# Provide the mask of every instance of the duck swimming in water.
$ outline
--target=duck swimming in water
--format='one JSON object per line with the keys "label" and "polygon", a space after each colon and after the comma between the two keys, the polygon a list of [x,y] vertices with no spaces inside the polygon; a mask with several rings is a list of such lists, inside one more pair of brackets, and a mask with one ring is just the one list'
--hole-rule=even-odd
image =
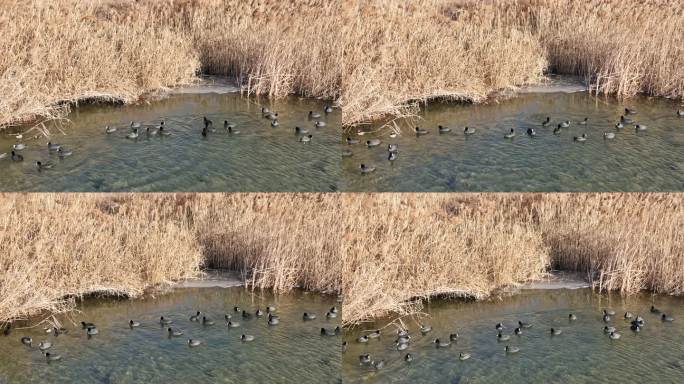
{"label": "duck swimming in water", "polygon": [[314,111],[309,111],[308,116],[309,119],[317,119],[321,117],[322,116],[318,113],[312,112]]}
{"label": "duck swimming in water", "polygon": [[519,327],[524,328],[531,328],[533,324],[525,322],[521,321],[518,321],[518,323]]}
{"label": "duck swimming in water", "polygon": [[366,335],[362,335],[357,338],[356,341],[360,343],[367,343],[369,339],[370,338]]}
{"label": "duck swimming in water", "polygon": [[391,161],[395,161],[398,157],[398,153],[396,152],[389,152],[388,156],[388,160]]}
{"label": "duck swimming in water", "polygon": [[203,316],[202,319],[202,325],[209,326],[211,326],[215,324],[216,323],[205,316]]}
{"label": "duck swimming in water", "polygon": [[213,126],[213,122],[210,120],[205,116],[203,117],[204,127],[205,128],[210,128],[208,127]]}
{"label": "duck swimming in water", "polygon": [[623,116],[620,117],[620,121],[622,124],[626,124],[629,125],[634,123],[634,120],[630,119],[631,118],[626,118]]}
{"label": "duck swimming in water", "polygon": [[134,321],[135,320],[130,320],[129,322],[129,326],[131,329],[134,328],[140,327],[140,322]]}
{"label": "duck swimming in water", "polygon": [[631,319],[633,318],[633,314],[632,313],[628,311],[629,312],[625,312],[624,317],[624,319]]}
{"label": "duck swimming in water", "polygon": [[359,358],[360,364],[364,364],[362,365],[368,364],[371,362],[371,358],[370,354],[362,354],[364,355],[360,355]]}
{"label": "duck swimming in water", "polygon": [[279,123],[277,119],[275,119],[271,121],[271,125],[272,127],[276,127],[279,126]]}
{"label": "duck swimming in water", "polygon": [[45,355],[47,361],[50,362],[57,361],[61,360],[61,355],[57,354],[49,353],[51,352],[46,352]]}
{"label": "duck swimming in water", "polygon": [[301,137],[299,140],[300,142],[307,143],[311,141],[313,136],[314,135],[309,134],[309,135]]}
{"label": "duck swimming in water", "polygon": [[472,356],[468,353],[464,352],[460,352],[459,355],[459,360],[464,361],[470,358]]}
{"label": "duck swimming in water", "polygon": [[337,317],[337,313],[329,312],[326,313],[326,318],[330,319],[331,318],[335,318]]}
{"label": "duck swimming in water", "polygon": [[194,322],[198,322],[201,318],[201,311],[197,311],[195,314],[190,316],[189,320]]}
{"label": "duck swimming in water", "polygon": [[434,339],[433,343],[435,344],[437,348],[445,348],[450,346],[451,344],[450,342],[440,341],[440,339],[436,338],[438,339]]}
{"label": "duck swimming in water", "polygon": [[511,128],[509,132],[510,133],[505,134],[504,137],[507,138],[514,138],[515,136],[515,132],[513,128]]}
{"label": "duck swimming in water", "polygon": [[527,130],[527,134],[530,136],[536,136],[536,131],[532,128],[528,128]]}
{"label": "duck swimming in water", "polygon": [[[295,133],[298,134],[308,134],[310,130],[302,128],[298,126],[296,126],[295,129]],[[349,142],[348,143],[349,145]]]}
{"label": "duck swimming in water", "polygon": [[49,151],[55,151],[61,148],[61,145],[59,144],[54,144],[50,142],[48,142],[47,146]]}
{"label": "duck swimming in water", "polygon": [[505,348],[505,352],[508,354],[514,354],[519,352],[521,350],[517,347],[507,346]]}
{"label": "duck swimming in water", "polygon": [[378,139],[369,139],[371,140],[367,140],[366,143],[369,148],[371,147],[375,147],[380,145],[381,141]]}
{"label": "duck swimming in water", "polygon": [[414,360],[413,356],[409,353],[407,353],[404,358],[404,361],[407,362],[412,362]]}
{"label": "duck swimming in water", "polygon": [[663,313],[661,317],[661,320],[664,322],[673,322],[674,320],[674,318]]}
{"label": "duck swimming in water", "polygon": [[616,331],[614,331],[609,334],[610,339],[615,340],[619,339],[622,336]]}
{"label": "duck swimming in water", "polygon": [[359,141],[358,139],[354,139],[351,137],[347,137],[346,139],[346,143],[349,145],[351,145],[359,143]]}
{"label": "duck swimming in water", "polygon": [[44,351],[52,347],[52,343],[48,341],[41,341],[38,346],[39,350]]}
{"label": "duck swimming in water", "polygon": [[314,313],[304,312],[303,316],[303,320],[308,321],[308,320],[312,320],[316,319],[316,315]]}
{"label": "duck swimming in water", "polygon": [[398,144],[388,144],[388,152],[397,152],[398,150]]}
{"label": "duck swimming in water", "polygon": [[276,316],[272,316],[274,315],[269,314],[268,321],[268,325],[272,326],[274,325],[278,325],[279,323],[279,318]]}
{"label": "duck swimming in water", "polygon": [[654,314],[659,314],[662,312],[654,306],[652,305],[650,309],[650,312]]}
{"label": "duck swimming in water", "polygon": [[409,345],[409,342],[407,341],[405,342],[396,342],[396,347],[398,351],[402,351],[403,350],[408,349]]}
{"label": "duck swimming in water", "polygon": [[550,122],[550,117],[547,116],[546,118],[547,119],[542,122],[542,126],[547,126],[549,125],[551,121]]}
{"label": "duck swimming in water", "polygon": [[44,162],[38,161],[36,161],[36,165],[39,171],[40,170],[50,169],[54,167],[54,165],[52,162],[48,161]]}
{"label": "duck swimming in water", "polygon": [[636,115],[637,113],[637,111],[633,109],[628,108],[624,108],[626,109],[624,110],[626,115]]}
{"label": "duck swimming in water", "polygon": [[242,334],[241,339],[242,342],[250,342],[255,340],[255,336],[251,335]]}
{"label": "duck swimming in water", "polygon": [[126,137],[129,139],[135,139],[139,137],[138,130],[138,128],[134,128],[133,131],[134,132],[129,133]]}
{"label": "duck swimming in water", "polygon": [[23,155],[19,154],[18,155],[15,151],[11,151],[11,160],[14,162],[19,162],[24,160],[24,159]]}
{"label": "duck swimming in water", "polygon": [[88,337],[90,337],[99,334],[99,330],[95,327],[93,326],[94,327],[90,327],[86,328],[86,333]]}
{"label": "duck swimming in water", "polygon": [[419,127],[415,127],[415,132],[417,136],[428,134],[430,132],[425,129]]}
{"label": "duck swimming in water", "polygon": [[28,346],[32,346],[32,338],[30,337],[24,336],[20,339],[21,341],[21,343]]}
{"label": "duck swimming in water", "polygon": [[611,316],[605,309],[603,312],[602,320],[606,323],[611,321]]}
{"label": "duck swimming in water", "polygon": [[643,131],[647,130],[647,126],[642,124],[636,124],[635,126],[635,130],[638,131]]}
{"label": "duck swimming in water", "polygon": [[451,131],[451,128],[446,127],[441,125],[439,125],[438,128],[439,133],[447,133]]}
{"label": "duck swimming in water", "polygon": [[423,334],[425,334],[429,333],[432,329],[432,327],[428,325],[421,325],[420,328],[420,332]]}
{"label": "duck swimming in water", "polygon": [[553,130],[553,134],[557,134],[556,135],[561,133],[561,126],[559,123],[558,126]]}
{"label": "duck swimming in water", "polygon": [[465,135],[471,135],[475,133],[475,129],[470,127],[466,126],[463,131]]}
{"label": "duck swimming in water", "polygon": [[361,164],[359,168],[360,168],[362,174],[366,174],[375,171],[376,168],[372,166],[369,166],[365,164]]}
{"label": "duck swimming in water", "polygon": [[178,337],[183,335],[184,333],[184,332],[178,329],[174,329],[170,327],[167,330],[169,337]]}
{"label": "duck swimming in water", "polygon": [[57,150],[57,153],[60,158],[71,156],[73,152],[70,150],[68,150],[63,147]]}
{"label": "duck swimming in water", "polygon": [[577,320],[577,316],[576,315],[571,313],[568,317],[570,321],[574,321]]}
{"label": "duck swimming in water", "polygon": [[587,136],[584,132],[581,136],[576,136],[574,137],[574,141],[579,142],[585,142],[587,140]]}
{"label": "duck swimming in water", "polygon": [[502,334],[502,332],[498,332],[497,337],[497,339],[500,343],[502,341],[506,341],[510,340],[510,337],[511,336]]}
{"label": "duck swimming in water", "polygon": [[110,134],[116,132],[117,130],[117,128],[112,126],[113,127],[107,126],[105,128],[105,132],[106,134]]}
{"label": "duck swimming in water", "polygon": [[568,128],[570,125],[570,121],[569,121],[565,120],[567,121],[561,122],[561,124],[560,124],[562,128]]}
{"label": "duck swimming in water", "polygon": [[495,329],[498,331],[502,331],[505,328],[502,323],[498,323],[495,325]]}
{"label": "duck swimming in water", "polygon": [[326,105],[324,109],[324,112],[327,113],[331,113],[333,112],[333,108],[329,105]]}
{"label": "duck swimming in water", "polygon": [[624,124],[620,122],[617,122],[615,126],[617,130],[624,128]]}
{"label": "duck swimming in water", "polygon": [[585,117],[584,120],[583,120],[577,123],[580,125],[587,125],[588,121],[588,117]]}
{"label": "duck swimming in water", "polygon": [[317,128],[321,128],[326,126],[326,123],[322,121],[316,121],[315,126]]}
{"label": "duck swimming in water", "polygon": [[611,132],[604,132],[603,135],[604,139],[611,140],[615,138],[615,133]]}
{"label": "duck swimming in water", "polygon": [[226,325],[230,328],[235,328],[240,327],[240,323],[238,322],[228,321]]}
{"label": "duck swimming in water", "polygon": [[677,110],[677,116],[680,117],[684,117],[684,110]]}
{"label": "duck swimming in water", "polygon": [[242,317],[245,319],[251,319],[252,317],[252,315],[244,310],[242,310]]}
{"label": "duck swimming in water", "polygon": [[201,343],[202,342],[198,340],[188,339],[188,346],[191,347],[196,347],[200,345]]}
{"label": "duck swimming in water", "polygon": [[168,325],[173,323],[174,322],[170,319],[166,318],[163,316],[161,316],[160,319],[160,324],[163,325]]}
{"label": "duck swimming in water", "polygon": [[610,333],[615,331],[616,329],[615,327],[609,326],[604,326],[603,330],[605,334],[606,333]]}
{"label": "duck swimming in water", "polygon": [[550,334],[553,335],[560,335],[562,332],[562,330],[554,328],[551,328],[550,330]]}
{"label": "duck swimming in water", "polygon": [[523,333],[521,328],[519,327],[518,327],[514,329],[514,334],[517,336],[523,335],[521,334]]}

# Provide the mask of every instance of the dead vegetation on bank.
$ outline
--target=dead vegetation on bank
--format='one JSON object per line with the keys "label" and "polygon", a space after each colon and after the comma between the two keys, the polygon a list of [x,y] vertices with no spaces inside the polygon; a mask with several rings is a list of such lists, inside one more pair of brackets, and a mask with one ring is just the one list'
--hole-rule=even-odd
{"label": "dead vegetation on bank", "polygon": [[346,44],[342,86],[343,124],[350,125],[413,114],[421,102],[437,99],[467,100],[476,102],[484,100],[495,91],[538,82],[546,72],[583,76],[595,93],[629,97],[639,94],[681,98],[684,92],[684,12],[678,0],[439,0],[385,0],[363,1],[350,1],[345,8],[347,20],[343,28],[348,39]]}
{"label": "dead vegetation on bank", "polygon": [[684,295],[684,195],[680,194],[356,194],[347,196],[344,213],[347,229],[343,244],[342,290],[345,296],[343,318],[344,324],[352,324],[378,316],[412,314],[420,309],[422,300],[441,294],[479,298],[486,297],[501,287],[543,278],[549,268],[579,272],[585,275],[596,289],[632,294],[645,290],[666,294]]}
{"label": "dead vegetation on bank", "polygon": [[0,322],[20,318],[43,312],[58,312],[72,309],[74,298],[91,293],[105,293],[138,297],[148,288],[199,275],[203,267],[226,268],[241,272],[247,278],[246,283],[255,288],[272,288],[276,291],[286,291],[295,287],[324,292],[340,292],[339,232],[334,230],[336,219],[325,214],[338,204],[337,195],[253,194],[0,194]]}
{"label": "dead vegetation on bank", "polygon": [[206,0],[105,0],[99,1],[7,0],[0,4],[0,48],[4,54],[0,58],[0,127],[31,121],[42,121],[64,116],[71,104],[87,100],[134,102],[148,92],[193,82],[199,73],[231,76],[250,94],[280,97],[291,94],[335,99],[339,96],[340,71],[337,62],[341,60],[341,49],[336,45],[335,16],[339,2],[319,0],[264,1]]}

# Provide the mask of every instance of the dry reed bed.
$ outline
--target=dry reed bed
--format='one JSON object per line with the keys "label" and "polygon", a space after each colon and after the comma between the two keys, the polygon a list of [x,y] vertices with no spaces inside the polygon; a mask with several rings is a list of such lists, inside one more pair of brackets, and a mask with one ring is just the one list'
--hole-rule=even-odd
{"label": "dry reed bed", "polygon": [[341,50],[336,44],[335,17],[339,1],[311,0],[272,1],[202,0],[63,0],[9,0],[0,3],[0,45],[3,53],[0,65],[0,127],[36,120],[41,121],[65,116],[71,103],[94,99],[135,103],[144,93],[193,82],[199,72],[233,77],[250,94],[278,97],[294,94],[335,99],[339,94]]}
{"label": "dry reed bed", "polygon": [[[196,195],[148,194],[0,194],[0,322],[45,312],[69,311],[77,297],[94,292],[139,296],[148,288],[199,275],[202,267],[225,267],[242,272],[252,287],[286,291],[295,287],[328,292],[339,292],[340,286],[339,231],[335,231],[335,220],[323,218],[339,201],[332,195],[200,194]],[[317,215],[320,219],[310,220],[311,215]]]}
{"label": "dry reed bed", "polygon": [[438,98],[476,101],[482,101],[497,90],[519,86],[539,81],[545,71],[584,76],[596,93],[630,97],[640,93],[649,95],[681,98],[684,93],[684,13],[680,1],[674,0],[420,0],[376,0],[369,2],[358,0],[348,10],[350,22],[345,34],[351,36],[346,44],[341,103],[343,107],[343,124],[353,125],[383,118],[399,117],[415,113],[419,102]]}
{"label": "dry reed bed", "polygon": [[542,278],[550,267],[584,273],[596,288],[630,294],[645,290],[667,294],[684,295],[684,194],[357,194],[347,197],[344,216],[348,221],[343,247],[342,289],[345,295],[343,318],[344,324],[352,324],[379,316],[413,314],[420,310],[422,300],[442,294],[480,298],[488,296],[500,288]]}

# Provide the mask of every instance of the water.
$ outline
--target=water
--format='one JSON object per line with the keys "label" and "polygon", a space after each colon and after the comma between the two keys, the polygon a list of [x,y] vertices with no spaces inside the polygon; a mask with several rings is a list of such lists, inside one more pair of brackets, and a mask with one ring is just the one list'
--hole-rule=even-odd
{"label": "water", "polygon": [[[353,191],[659,191],[678,191],[684,189],[684,118],[676,117],[677,103],[663,99],[636,98],[624,104],[613,99],[582,93],[524,93],[502,102],[483,105],[459,105],[443,103],[428,104],[417,122],[401,121],[402,135],[391,139],[389,129],[379,130],[379,124],[366,129],[372,133],[357,137],[362,143],[345,147],[352,150],[353,155],[342,160],[342,189]],[[637,133],[632,125],[618,132],[614,126],[626,107],[635,108],[639,113],[630,117],[647,126],[647,131]],[[399,157],[394,163],[387,160],[387,143],[399,144]],[[557,124],[568,119],[572,125],[557,136],[552,133]],[[376,171],[370,174],[361,174],[358,167],[362,163],[376,166]],[[412,129],[418,124],[431,132],[417,138]],[[380,147],[367,148],[364,143],[371,138],[382,139]],[[572,137],[587,133],[589,140],[583,143],[574,142]],[[438,134],[438,124],[453,128],[450,134]],[[463,129],[466,125],[477,130],[473,136],[464,136]],[[617,133],[614,140],[603,140],[603,131]],[[517,136],[512,140],[503,137],[512,128],[516,128]],[[525,132],[529,127],[537,129],[537,137],[528,137]],[[540,124],[547,116],[551,116],[552,126],[544,127]],[[589,124],[585,126],[576,123],[589,117]]]}
{"label": "water", "polygon": [[[324,337],[320,335],[320,327],[334,328],[337,319],[326,320],[324,313],[334,305],[338,305],[335,297],[299,292],[276,296],[264,291],[254,294],[240,287],[234,288],[181,288],[169,294],[142,300],[87,300],[79,309],[83,312],[72,315],[74,321],[86,320],[96,324],[101,333],[88,340],[81,327],[68,323],[69,334],[54,337],[45,333],[40,325],[31,329],[16,329],[7,337],[0,336],[0,382],[23,383],[35,382],[68,383],[259,383],[269,382],[290,383],[308,382],[317,383],[340,383],[340,337]],[[239,320],[241,328],[228,329],[222,317],[236,305],[253,312],[268,305],[276,305],[282,324],[269,327],[266,319]],[[22,335],[32,336],[35,344],[42,340],[53,341],[52,351],[63,356],[61,361],[48,363],[36,348],[30,349],[19,342]],[[162,315],[174,320],[173,326],[185,330],[185,336],[169,339],[158,319]],[[216,325],[207,327],[189,321],[189,315],[199,308],[216,321]],[[305,310],[318,313],[318,319],[304,322],[301,315]],[[242,333],[253,335],[257,338],[251,343],[242,343],[239,339]],[[202,340],[202,344],[195,348],[188,348],[187,338]],[[131,330],[128,326],[129,318],[142,322],[141,327]]]}
{"label": "water", "polygon": [[[292,97],[264,104],[279,113],[280,126],[271,128],[270,120],[262,117],[260,104],[234,93],[173,94],[162,100],[136,106],[91,105],[78,108],[68,117],[72,122],[63,127],[64,135],[52,124],[48,127],[52,133],[51,140],[73,150],[73,155],[62,160],[47,150],[47,138],[31,139],[37,132],[26,134],[23,141],[29,147],[21,152],[26,160],[15,164],[7,157],[0,160],[0,190],[7,191],[292,191],[337,191],[340,166],[338,143],[340,127],[340,113],[338,109],[326,116],[323,112],[325,101]],[[131,121],[157,125],[162,118],[172,135],[167,137],[147,136],[143,128],[137,140],[126,139]],[[203,115],[212,119],[218,131],[205,138],[201,137]],[[295,125],[307,128],[314,137],[310,143],[300,143],[294,132]],[[3,134],[0,138],[0,153],[9,153],[16,137]],[[328,126],[316,129],[308,116],[310,110],[319,112]],[[235,123],[240,134],[228,135],[223,128],[223,120]],[[38,172],[34,161],[52,160],[54,168]],[[119,126],[118,132],[110,135],[103,133],[106,125]]]}
{"label": "water", "polygon": [[[358,327],[344,335],[350,346],[343,355],[343,377],[347,383],[410,383],[421,382],[444,383],[593,383],[640,382],[681,383],[684,378],[684,350],[681,343],[684,338],[684,298],[644,295],[626,298],[616,295],[599,295],[589,289],[531,290],[509,297],[476,303],[436,301],[427,306],[426,311],[430,316],[419,320],[433,326],[433,331],[422,337],[418,329],[417,320],[405,319],[412,337],[409,349],[398,353],[393,344],[396,337],[396,327],[392,326],[383,329],[384,334],[378,339],[372,339],[365,345],[355,341],[356,337],[365,332]],[[502,321],[507,328],[503,332],[511,335],[517,320],[532,322],[533,328],[525,329],[522,336],[512,335],[510,342],[497,342],[495,324]],[[616,318],[611,322],[622,336],[619,340],[611,340],[603,331],[602,311],[606,307],[616,311]],[[625,311],[642,314],[647,324],[639,334],[633,334],[623,316]],[[359,364],[358,355],[369,352],[374,360],[385,359],[385,367],[377,371]],[[432,342],[435,338],[448,339],[451,332],[459,332],[458,343],[438,350]],[[652,303],[675,318],[674,323],[663,323],[658,316],[648,312]],[[507,356],[504,352],[505,345],[520,347],[519,354]],[[368,329],[381,328],[387,324],[386,320],[367,325]],[[562,335],[551,336],[549,331],[551,327],[561,328]],[[460,361],[458,357],[460,352],[471,353],[471,359]],[[408,351],[416,358],[408,364],[402,359]],[[572,323],[567,319],[570,312],[577,314],[578,319]]]}

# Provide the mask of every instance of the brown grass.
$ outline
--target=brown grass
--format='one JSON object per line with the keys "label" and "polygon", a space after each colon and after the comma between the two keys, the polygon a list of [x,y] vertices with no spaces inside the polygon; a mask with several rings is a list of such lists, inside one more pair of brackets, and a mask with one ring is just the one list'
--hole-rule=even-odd
{"label": "brown grass", "polygon": [[383,118],[399,117],[415,113],[419,102],[440,98],[481,102],[498,90],[538,82],[546,71],[585,77],[594,92],[629,97],[642,93],[649,95],[681,98],[684,92],[684,12],[678,0],[424,0],[379,0],[369,1],[353,0],[347,8],[349,21],[344,34],[351,36],[347,42],[343,72],[343,88],[341,100],[344,125],[353,125]]}
{"label": "brown grass", "polygon": [[248,286],[284,291],[297,287],[315,291],[344,293],[343,322],[350,324],[377,316],[413,313],[420,310],[421,300],[440,294],[485,298],[500,288],[542,278],[552,268],[584,273],[597,290],[614,290],[628,295],[644,290],[667,294],[684,295],[684,194],[354,194],[0,194],[0,321],[21,318],[43,311],[59,311],[71,309],[73,298],[97,291],[136,297],[149,288],[201,274],[201,268],[225,268],[242,272]]}
{"label": "brown grass", "polygon": [[335,63],[341,60],[341,49],[336,46],[333,17],[340,2],[319,0],[262,1],[214,0],[63,0],[8,0],[0,3],[0,48],[4,54],[0,58],[0,127],[35,120],[40,121],[64,116],[73,102],[96,99],[111,101],[136,102],[144,93],[193,82],[199,73],[225,75],[234,78],[246,93],[279,97],[291,94],[335,99],[339,94],[340,72]]}
{"label": "brown grass", "polygon": [[[242,272],[249,286],[285,291],[295,287],[326,292],[338,292],[340,288],[339,232],[334,230],[335,220],[323,216],[339,202],[335,195],[184,194],[0,194],[0,322],[20,318],[39,313],[69,310],[77,297],[94,292],[139,296],[145,289],[185,278],[199,276],[202,267],[223,267]],[[319,220],[308,220],[312,215],[318,215]]]}
{"label": "brown grass", "polygon": [[351,324],[377,316],[410,314],[420,310],[421,301],[442,294],[479,298],[486,297],[500,288],[542,278],[549,268],[583,272],[596,289],[632,294],[644,290],[667,294],[684,295],[684,194],[374,194],[364,195],[354,194],[345,202],[345,217],[350,219],[344,243],[342,289],[345,295],[343,321]]}

